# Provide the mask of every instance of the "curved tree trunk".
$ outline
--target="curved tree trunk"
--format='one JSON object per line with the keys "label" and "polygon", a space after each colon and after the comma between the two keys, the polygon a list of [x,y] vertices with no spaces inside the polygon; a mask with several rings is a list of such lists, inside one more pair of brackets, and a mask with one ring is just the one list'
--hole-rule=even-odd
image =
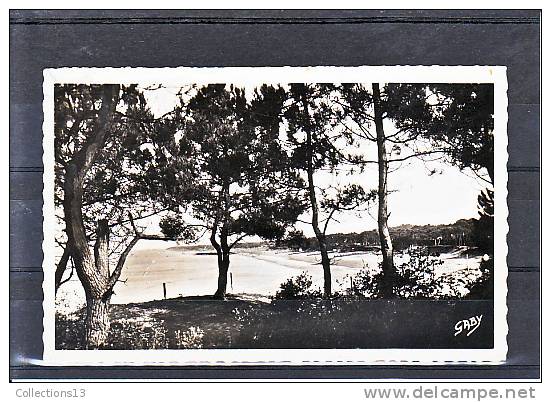
{"label": "curved tree trunk", "polygon": [[215,248],[217,255],[218,276],[218,280],[217,289],[212,298],[223,299],[225,295],[227,284],[227,273],[225,273],[223,269],[224,265],[224,258],[222,250],[220,245],[216,239],[216,235],[218,228],[218,218],[216,218],[212,226],[210,239],[211,245]]}
{"label": "curved tree trunk", "polygon": [[226,225],[223,225],[220,232],[220,244],[217,249],[218,261],[218,278],[217,289],[214,295],[214,298],[219,299],[224,299],[226,295],[227,290],[228,274],[230,263],[230,248],[228,242],[228,231]]}
{"label": "curved tree trunk", "polygon": [[387,209],[388,195],[387,179],[388,175],[388,159],[386,147],[386,139],[383,126],[383,119],[380,101],[380,89],[377,83],[372,84],[373,93],[374,115],[376,130],[378,157],[378,230],[382,256],[383,257],[382,266],[383,277],[381,287],[381,295],[386,298],[390,298],[394,297],[394,285],[396,274],[393,258],[393,247],[388,225],[388,213]]}
{"label": "curved tree trunk", "polygon": [[[97,236],[93,255],[90,249],[83,222],[82,207],[85,176],[95,161],[99,152],[105,144],[105,137],[118,101],[119,85],[106,85],[103,92],[101,108],[96,119],[94,131],[81,148],[67,165],[65,173],[63,205],[68,242],[71,246],[71,255],[78,276],[85,291],[87,303],[87,316],[85,322],[85,342],[87,348],[100,348],[106,340],[109,326],[108,312],[109,302],[114,284],[121,272],[118,265],[116,271],[118,275],[110,276],[108,262],[108,248],[109,230],[107,220],[98,221]],[[122,259],[126,259],[126,249]]]}
{"label": "curved tree trunk", "polygon": [[218,270],[219,270],[218,274],[217,289],[212,298],[219,299],[224,299],[226,295],[227,289],[228,276],[229,266],[229,255],[223,256],[221,261],[218,266]]}
{"label": "curved tree trunk", "polygon": [[212,225],[210,241],[217,253],[218,272],[217,289],[213,296],[216,299],[224,299],[226,295],[227,290],[228,274],[230,262],[230,247],[228,242],[229,232],[227,222],[229,218],[228,214],[229,206],[229,183],[225,183],[222,188],[221,196],[221,200],[223,203],[223,222],[220,228],[220,244],[216,239],[216,235],[218,231],[220,220],[219,216],[216,217]]}

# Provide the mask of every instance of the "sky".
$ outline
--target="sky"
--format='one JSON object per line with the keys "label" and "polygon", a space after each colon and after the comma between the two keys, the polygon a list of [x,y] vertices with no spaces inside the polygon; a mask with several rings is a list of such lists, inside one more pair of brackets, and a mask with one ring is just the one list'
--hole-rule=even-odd
{"label": "sky", "polygon": [[[485,187],[482,181],[469,172],[462,172],[456,167],[440,161],[425,163],[413,157],[390,174],[388,178],[390,193],[387,207],[390,212],[389,226],[397,226],[403,224],[431,225],[452,223],[460,219],[477,218],[477,195]],[[333,222],[329,225],[327,233],[348,233],[376,229],[377,206],[374,202],[368,210],[355,213],[344,213],[337,216],[338,222]],[[354,183],[362,185],[366,190],[376,189],[378,179],[377,164],[370,164],[363,173],[335,178],[331,175],[323,172],[317,174],[314,179],[321,186],[331,183]],[[159,116],[171,110],[178,101],[176,94],[180,88],[162,88],[151,91],[145,91],[145,97],[154,115]],[[376,145],[368,142],[361,149],[362,153],[376,157]],[[308,236],[315,235],[310,225],[299,222],[296,226]],[[311,219],[309,214],[305,214],[299,218],[307,222]],[[429,174],[432,169],[438,173]],[[385,127],[386,130],[393,127]]]}

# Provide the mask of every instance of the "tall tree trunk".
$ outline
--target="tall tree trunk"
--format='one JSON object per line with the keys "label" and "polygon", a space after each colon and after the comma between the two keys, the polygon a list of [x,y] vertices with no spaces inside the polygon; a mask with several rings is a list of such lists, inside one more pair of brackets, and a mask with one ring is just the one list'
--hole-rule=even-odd
{"label": "tall tree trunk", "polygon": [[105,298],[87,298],[85,326],[85,337],[86,347],[89,349],[97,349],[103,347],[105,344],[109,333],[110,323],[109,315],[110,297]]}
{"label": "tall tree trunk", "polygon": [[215,219],[211,231],[210,242],[215,249],[217,254],[218,280],[217,289],[212,298],[223,299],[225,294],[227,282],[227,274],[223,272],[224,262],[224,258],[222,250],[220,245],[216,239],[216,236],[218,228],[218,219]]}
{"label": "tall tree trunk", "polygon": [[388,175],[388,159],[386,147],[386,139],[383,126],[383,118],[380,101],[380,91],[378,83],[372,83],[373,94],[374,116],[376,131],[378,155],[378,228],[381,251],[383,259],[382,264],[382,269],[383,275],[381,287],[382,296],[386,298],[392,298],[394,295],[394,285],[396,274],[393,258],[393,247],[388,225],[388,213],[387,209],[388,195],[387,179]]}
{"label": "tall tree trunk", "polygon": [[227,291],[228,274],[230,263],[230,250],[228,246],[227,239],[227,234],[224,233],[224,228],[221,231],[221,240],[220,245],[215,239],[214,235],[211,235],[211,243],[216,250],[217,254],[218,272],[217,289],[212,298],[219,299],[224,299]]}
{"label": "tall tree trunk", "polygon": [[218,274],[217,289],[213,297],[216,299],[224,299],[226,295],[227,289],[228,276],[229,266],[230,261],[229,260],[229,253],[227,254],[224,253],[218,267],[219,271]]}
{"label": "tall tree trunk", "polygon": [[[312,145],[312,135],[311,131],[308,127],[306,130],[307,142],[307,167],[308,191],[312,212],[312,227],[316,236],[320,251],[324,277],[324,297],[329,298],[332,293],[331,273],[330,260],[328,254],[327,242],[325,233],[320,229],[319,220],[319,208],[315,191],[313,162]],[[306,101],[303,102],[308,115],[308,107]]]}
{"label": "tall tree trunk", "polygon": [[229,219],[229,190],[230,188],[229,183],[225,183],[222,188],[223,222],[220,231],[220,244],[216,240],[216,234],[218,227],[219,220],[215,218],[210,240],[217,253],[218,271],[217,289],[213,297],[216,299],[224,299],[227,291],[228,274],[230,263],[230,247],[228,243],[229,232],[227,223]]}
{"label": "tall tree trunk", "polygon": [[318,240],[322,262],[323,271],[324,275],[324,297],[329,298],[332,293],[332,284],[331,273],[330,260],[328,255],[328,251],[326,238],[324,234]]}
{"label": "tall tree trunk", "polygon": [[324,297],[331,297],[332,291],[330,260],[328,254],[327,242],[325,233],[322,232],[319,226],[319,214],[313,179],[313,175],[310,168],[308,174],[309,195],[312,211],[312,226],[319,246],[324,277]]}
{"label": "tall tree trunk", "polygon": [[214,298],[219,299],[224,299],[226,295],[227,290],[228,274],[230,262],[230,249],[228,243],[228,232],[226,226],[227,225],[223,225],[220,232],[220,244],[217,249],[218,261],[218,276],[217,289],[214,295]]}
{"label": "tall tree trunk", "polygon": [[86,310],[85,329],[85,344],[88,349],[95,349],[100,348],[104,345],[108,335],[109,327],[109,304],[112,293],[112,288],[110,285],[110,277],[108,261],[108,251],[109,229],[107,220],[100,220],[97,225],[97,229],[96,233],[97,237],[94,247],[94,258],[87,247],[88,252],[84,258],[75,262],[78,273],[84,288],[87,302]]}
{"label": "tall tree trunk", "polygon": [[100,348],[106,340],[109,326],[108,311],[112,288],[116,279],[109,274],[108,259],[108,246],[109,228],[106,220],[98,221],[97,236],[93,255],[90,249],[83,222],[82,210],[84,178],[96,159],[105,142],[105,137],[118,101],[119,85],[105,85],[102,97],[102,103],[95,125],[94,131],[82,147],[67,165],[65,175],[63,204],[68,242],[71,246],[71,255],[77,273],[85,292],[87,303],[87,316],[85,322],[85,340],[87,348]]}
{"label": "tall tree trunk", "polygon": [[109,317],[109,304],[112,292],[109,281],[110,276],[109,263],[109,228],[107,220],[100,220],[97,225],[96,236],[97,236],[94,248],[94,253],[95,271],[98,275],[98,280],[94,282],[94,287],[87,297],[86,337],[86,343],[88,347],[95,349],[103,346],[107,338],[110,324]]}

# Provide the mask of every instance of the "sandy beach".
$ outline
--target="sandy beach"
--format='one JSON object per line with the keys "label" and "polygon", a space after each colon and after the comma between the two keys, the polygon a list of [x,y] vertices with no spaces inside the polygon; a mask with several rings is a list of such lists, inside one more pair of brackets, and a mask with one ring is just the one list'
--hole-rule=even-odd
{"label": "sandy beach", "polygon": [[[182,296],[205,295],[212,294],[216,288],[217,274],[216,255],[209,251],[190,250],[183,247],[167,247],[152,249],[137,249],[129,256],[121,276],[121,282],[116,285],[112,301],[114,305],[163,299],[163,283],[166,284],[167,298]],[[236,248],[231,256],[230,275],[227,292],[266,300],[276,292],[284,281],[305,271],[312,276],[314,286],[321,288],[323,283],[323,276],[318,252],[295,252],[288,250],[274,250],[267,247]],[[350,252],[348,253],[332,253],[332,274],[335,291],[347,287],[349,283],[349,278],[365,267],[376,272],[380,256],[372,252]],[[74,278],[59,289],[58,302],[63,310],[71,310],[84,303],[84,295],[78,279]],[[448,273],[464,269],[476,269],[480,262],[480,257],[467,258],[457,253],[441,254],[444,264],[437,268],[437,275]],[[398,252],[394,260],[398,265],[405,260]]]}

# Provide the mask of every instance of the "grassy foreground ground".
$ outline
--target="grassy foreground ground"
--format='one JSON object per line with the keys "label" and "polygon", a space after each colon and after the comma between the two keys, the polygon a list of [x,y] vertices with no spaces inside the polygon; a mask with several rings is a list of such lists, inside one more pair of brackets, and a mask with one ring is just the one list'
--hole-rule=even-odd
{"label": "grassy foreground ground", "polygon": [[[493,329],[493,304],[491,300],[479,301],[391,300],[339,301],[317,300],[275,300],[270,303],[262,302],[243,296],[230,296],[225,302],[198,296],[111,306],[111,329],[107,348],[114,349],[251,348],[483,348],[492,347]],[[58,349],[82,349],[82,334],[84,311],[68,316],[57,316],[56,345]],[[455,337],[453,328],[456,321],[475,315],[484,314],[483,323],[476,333],[468,337]]]}

